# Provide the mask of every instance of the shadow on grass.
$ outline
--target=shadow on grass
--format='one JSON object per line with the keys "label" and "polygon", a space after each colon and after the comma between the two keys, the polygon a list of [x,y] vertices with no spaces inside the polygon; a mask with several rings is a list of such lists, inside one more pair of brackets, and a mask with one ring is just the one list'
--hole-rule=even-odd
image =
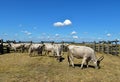
{"label": "shadow on grass", "polygon": [[[75,67],[81,67],[81,64],[74,64]],[[95,66],[89,65],[88,69],[89,68],[95,68]],[[83,68],[87,68],[87,65],[83,65]],[[70,66],[72,66],[71,64]]]}
{"label": "shadow on grass", "polygon": [[44,55],[28,55],[31,57],[37,57],[42,56]]}
{"label": "shadow on grass", "polygon": [[60,59],[60,63],[61,62],[66,58],[61,57]]}
{"label": "shadow on grass", "polygon": [[[66,59],[62,57],[60,58],[60,62],[61,62]],[[52,58],[57,58],[57,56],[48,56]]]}

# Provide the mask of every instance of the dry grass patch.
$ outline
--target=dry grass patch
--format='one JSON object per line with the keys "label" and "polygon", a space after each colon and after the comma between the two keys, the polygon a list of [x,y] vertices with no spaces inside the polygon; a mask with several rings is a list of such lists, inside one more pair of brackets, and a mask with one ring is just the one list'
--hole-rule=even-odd
{"label": "dry grass patch", "polygon": [[[65,60],[64,58],[63,62],[57,62],[55,58],[46,56],[43,56],[29,57],[28,54],[24,53],[9,53],[11,54],[0,55],[0,82],[119,82],[120,80],[119,75],[120,77],[120,56],[116,56],[108,55],[104,54],[104,59],[101,63],[101,69],[98,70],[91,67],[81,70],[79,66],[81,64],[81,60],[75,59],[75,64],[77,64],[78,65],[74,67],[76,68],[69,67],[68,64],[66,56],[66,53],[64,56]],[[103,54],[97,54],[97,56],[101,56]],[[89,64],[93,66],[93,64],[91,63]]]}

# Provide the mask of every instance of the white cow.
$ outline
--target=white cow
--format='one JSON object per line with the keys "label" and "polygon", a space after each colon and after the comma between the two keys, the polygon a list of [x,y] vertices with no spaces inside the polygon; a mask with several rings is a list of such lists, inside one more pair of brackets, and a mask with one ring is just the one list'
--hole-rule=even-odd
{"label": "white cow", "polygon": [[19,49],[22,51],[20,52],[23,52],[23,48],[24,44],[22,43],[8,43],[8,46],[16,52],[18,48]]}
{"label": "white cow", "polygon": [[94,50],[92,48],[84,46],[80,46],[70,45],[68,46],[69,52],[69,53],[67,57],[68,57],[69,66],[71,61],[72,66],[74,67],[73,57],[74,59],[74,57],[78,59],[83,58],[81,66],[81,70],[83,67],[83,65],[85,62],[88,68],[88,63],[89,61],[93,61],[95,65],[95,68],[99,68],[101,66],[99,66],[101,59],[102,61],[104,57],[102,55],[98,60],[96,57]]}
{"label": "white cow", "polygon": [[10,44],[6,43],[3,43],[3,46],[8,46]]}
{"label": "white cow", "polygon": [[57,61],[58,59],[60,63],[62,56],[62,44],[53,44],[54,48],[53,46],[54,50],[55,56],[57,56]]}
{"label": "white cow", "polygon": [[49,55],[50,51],[54,56],[54,49],[53,44],[49,43],[44,43],[45,46],[44,47],[45,55]]}
{"label": "white cow", "polygon": [[61,61],[62,55],[61,54],[62,50],[62,46],[61,45],[63,44],[56,44],[44,43],[45,47],[44,46],[45,54],[49,54],[50,51],[54,57],[57,57],[57,60]]}
{"label": "white cow", "polygon": [[32,44],[29,49],[29,56],[33,56],[31,55],[34,54],[34,56],[36,51],[37,53],[42,55],[43,46],[45,45],[42,44]]}
{"label": "white cow", "polygon": [[24,43],[24,51],[28,52],[29,49],[32,44],[33,43]]}

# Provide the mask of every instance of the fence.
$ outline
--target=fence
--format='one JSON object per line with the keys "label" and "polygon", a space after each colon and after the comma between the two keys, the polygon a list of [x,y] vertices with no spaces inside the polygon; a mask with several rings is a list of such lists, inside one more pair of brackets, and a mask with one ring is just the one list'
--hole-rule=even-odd
{"label": "fence", "polygon": [[1,54],[5,53],[3,51],[3,39],[1,39],[0,42],[0,54]]}
{"label": "fence", "polygon": [[[71,44],[82,45],[87,46],[92,48],[97,52],[109,54],[116,55],[118,55],[120,50],[118,49],[120,49],[120,45],[117,43],[120,41],[116,40],[114,41],[103,41],[95,42],[97,41],[91,42],[84,42],[80,43],[68,42],[58,42],[61,43],[67,43]],[[2,38],[0,41],[0,54],[7,53],[11,52],[10,51],[10,48],[7,46],[6,46],[2,44],[11,42],[16,43],[56,43],[53,41],[43,41],[39,42],[25,41],[20,41],[16,42],[15,40],[13,41],[9,41],[9,40],[5,42],[4,43]],[[64,48],[64,51],[67,51],[67,48]]]}
{"label": "fence", "polygon": [[108,54],[117,55],[119,54],[119,48],[120,50],[118,42],[120,41],[116,40],[114,41],[104,41],[94,42],[96,41],[92,42],[84,42],[83,44],[86,46],[88,46],[92,48],[97,52],[99,52]]}
{"label": "fence", "polygon": [[8,45],[4,45],[8,42],[4,42],[2,38],[0,41],[0,54],[9,53],[10,53],[10,47],[9,49]]}

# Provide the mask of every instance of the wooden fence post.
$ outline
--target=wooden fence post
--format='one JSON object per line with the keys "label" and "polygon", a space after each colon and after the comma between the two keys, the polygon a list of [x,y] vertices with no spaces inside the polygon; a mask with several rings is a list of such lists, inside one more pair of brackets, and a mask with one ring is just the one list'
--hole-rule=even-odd
{"label": "wooden fence post", "polygon": [[93,48],[96,52],[96,41],[95,40],[93,44]]}
{"label": "wooden fence post", "polygon": [[115,51],[116,51],[115,55],[118,55],[119,53],[119,45],[116,43],[120,41],[116,40],[115,43],[116,47]]}
{"label": "wooden fence post", "polygon": [[3,48],[3,39],[1,39],[0,42],[0,53],[3,54],[4,53]]}

